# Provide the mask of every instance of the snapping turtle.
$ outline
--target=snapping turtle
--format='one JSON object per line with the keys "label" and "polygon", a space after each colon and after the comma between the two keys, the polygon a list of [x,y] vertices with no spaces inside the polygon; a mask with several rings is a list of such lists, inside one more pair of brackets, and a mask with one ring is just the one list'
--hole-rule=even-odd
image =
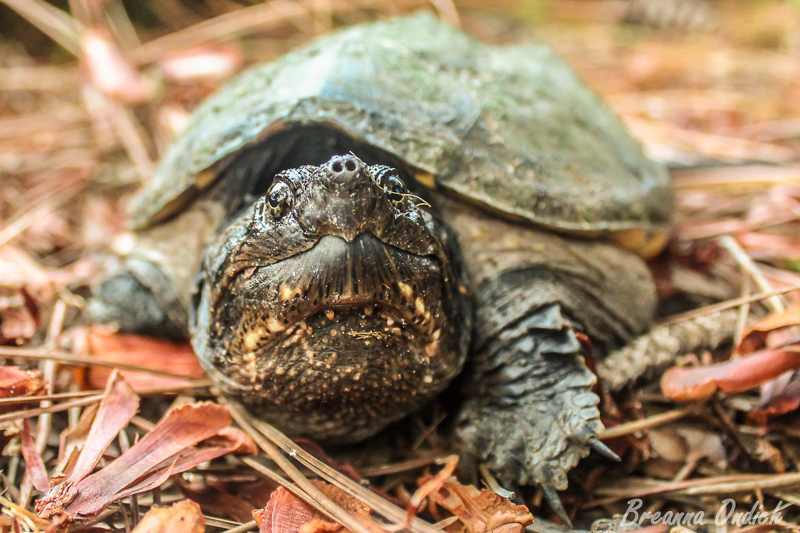
{"label": "snapping turtle", "polygon": [[620,345],[648,328],[655,306],[654,286],[640,255],[659,247],[671,223],[673,195],[664,169],[647,159],[622,125],[545,45],[502,48],[484,45],[425,14],[350,28],[322,38],[276,61],[245,72],[202,105],[133,205],[132,216],[139,242],[120,270],[101,283],[90,309],[97,321],[117,323],[124,330],[190,337],[201,363],[223,391],[291,434],[339,442],[361,440],[426,404],[459,374],[460,410],[454,415],[458,441],[503,481],[541,484],[550,496],[567,485],[566,472],[592,448],[611,454],[596,438],[602,427],[593,386],[597,380],[584,361],[581,335],[591,338],[596,354]]}

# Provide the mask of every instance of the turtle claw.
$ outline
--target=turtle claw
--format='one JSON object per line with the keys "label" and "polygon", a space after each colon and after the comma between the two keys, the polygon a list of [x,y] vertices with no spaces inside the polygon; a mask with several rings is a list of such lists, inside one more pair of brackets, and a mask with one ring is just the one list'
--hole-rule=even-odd
{"label": "turtle claw", "polygon": [[572,524],[562,503],[556,489],[552,485],[542,484],[540,487],[545,499],[552,510],[567,527],[571,529],[573,528]]}
{"label": "turtle claw", "polygon": [[511,480],[522,485],[548,486],[551,495],[567,487],[567,473],[594,448],[607,457],[617,458],[615,454],[596,439],[603,427],[597,406],[601,400],[592,390],[597,378],[586,366],[573,330],[558,314],[558,305],[542,310],[526,324],[505,331],[479,355],[473,373],[475,392],[464,404],[457,425],[457,435],[468,451],[481,459],[502,483]]}
{"label": "turtle claw", "polygon": [[621,462],[621,457],[614,452],[607,446],[601,442],[598,438],[593,436],[588,439],[587,444],[589,446],[594,450],[602,455],[607,458],[617,462]]}

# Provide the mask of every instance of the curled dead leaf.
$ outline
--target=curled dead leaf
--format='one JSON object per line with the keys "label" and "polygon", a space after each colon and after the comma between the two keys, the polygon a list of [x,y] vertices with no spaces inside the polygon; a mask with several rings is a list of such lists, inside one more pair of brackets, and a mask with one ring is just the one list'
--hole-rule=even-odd
{"label": "curled dead leaf", "polygon": [[199,504],[187,499],[178,502],[169,507],[159,508],[154,508],[147,512],[132,533],[202,533],[205,529],[205,522]]}
{"label": "curled dead leaf", "polygon": [[747,355],[768,346],[767,341],[770,334],[779,330],[789,327],[800,325],[800,306],[794,306],[782,312],[774,313],[765,318],[752,327],[746,330],[741,340],[736,348],[735,352],[741,355]]}
{"label": "curled dead leaf", "polygon": [[[34,371],[24,370],[18,367],[0,366],[0,398],[17,398],[36,395],[44,391],[45,383],[39,371]],[[19,408],[19,404],[11,404],[5,407],[0,405],[0,413],[8,412]]]}
{"label": "curled dead leaf", "polygon": [[[468,533],[486,533],[492,531],[502,531],[506,533],[522,533],[526,526],[533,523],[533,516],[525,505],[517,505],[505,498],[488,489],[480,490],[471,485],[463,485],[453,478],[451,478],[436,491],[429,495],[435,503],[448,510],[460,519],[461,528],[456,528],[456,523],[446,529],[450,532],[455,533],[461,531]],[[433,476],[426,476],[419,480],[420,486],[430,480]]]}

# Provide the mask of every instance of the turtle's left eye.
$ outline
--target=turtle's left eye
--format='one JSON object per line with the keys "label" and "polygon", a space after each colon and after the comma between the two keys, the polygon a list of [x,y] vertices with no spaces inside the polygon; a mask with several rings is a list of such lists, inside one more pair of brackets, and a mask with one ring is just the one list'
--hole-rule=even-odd
{"label": "turtle's left eye", "polygon": [[398,178],[394,176],[389,176],[385,181],[383,185],[388,194],[389,200],[398,205],[402,205],[405,201],[407,194],[406,188],[403,182]]}
{"label": "turtle's left eye", "polygon": [[278,182],[273,184],[268,193],[266,201],[267,210],[273,219],[279,219],[292,207],[294,200],[293,194],[290,187],[285,182]]}

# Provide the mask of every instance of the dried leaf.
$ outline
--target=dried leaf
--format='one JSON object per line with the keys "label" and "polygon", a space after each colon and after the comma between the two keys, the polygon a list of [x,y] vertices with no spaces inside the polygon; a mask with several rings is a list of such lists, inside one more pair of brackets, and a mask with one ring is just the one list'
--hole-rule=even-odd
{"label": "dried leaf", "polygon": [[[533,517],[526,506],[514,504],[507,499],[488,489],[478,490],[475,486],[461,484],[452,477],[437,491],[429,495],[435,502],[451,512],[460,519],[465,533],[484,533],[501,528],[508,533],[522,533],[526,526],[533,523]],[[427,482],[432,476],[427,476],[419,480],[420,484]]]}
{"label": "dried leaf", "polygon": [[765,405],[747,414],[747,420],[751,423],[765,426],[770,419],[793,411],[800,407],[800,396],[793,396],[781,395],[773,398]]}
{"label": "dried leaf", "polygon": [[105,451],[121,430],[125,428],[136,413],[139,405],[139,397],[125,380],[116,372],[109,378],[105,393],[86,440],[86,444],[82,449],[74,467],[66,482],[77,482],[89,475],[102,456]]}
{"label": "dried leaf", "polygon": [[25,419],[23,423],[23,429],[21,434],[22,452],[26,463],[28,474],[34,487],[38,490],[43,492],[49,489],[50,485],[45,466],[34,441],[31,435],[29,419]]}
{"label": "dried leaf", "polygon": [[178,485],[183,495],[200,505],[202,511],[210,515],[224,517],[244,523],[250,521],[255,507],[243,499],[227,491],[220,490],[207,484],[205,478],[188,480],[179,475],[174,480]]}
{"label": "dried leaf", "polygon": [[39,311],[35,301],[24,287],[14,287],[0,286],[0,345],[21,343],[33,336],[40,322]]}
{"label": "dried leaf", "polygon": [[[279,487],[272,495],[266,507],[262,510],[253,511],[253,516],[259,526],[259,533],[326,533],[338,531],[347,531],[339,524],[295,496],[285,488]],[[322,492],[351,515],[357,518],[365,518],[369,515],[371,510],[361,502],[337,487],[322,481],[312,481]]]}
{"label": "dried leaf", "polygon": [[[137,372],[120,371],[121,375],[136,389],[181,386],[188,384],[193,379],[203,377],[205,374],[189,344],[169,341],[135,334],[121,333],[102,327],[93,327],[75,332],[76,337],[80,337],[87,347],[89,354],[104,361],[132,364],[145,368],[169,372],[186,376],[186,380]],[[106,382],[111,372],[109,368],[96,366],[86,369],[80,369],[76,371],[81,386],[86,389],[98,389]]]}
{"label": "dried leaf", "polygon": [[[18,367],[0,366],[0,398],[24,397],[25,396],[38,395],[44,391],[45,383],[39,371],[33,371],[23,370]],[[0,406],[0,413],[3,413],[20,408],[18,404],[6,407]]]}
{"label": "dried leaf", "polygon": [[766,346],[769,335],[777,330],[793,326],[800,325],[800,306],[794,306],[782,312],[772,314],[760,321],[754,326],[746,331],[735,351],[742,355],[749,354]]}
{"label": "dried leaf", "polygon": [[205,522],[199,504],[187,499],[177,502],[170,507],[160,508],[154,508],[147,512],[132,533],[203,533],[205,529]]}
{"label": "dried leaf", "polygon": [[88,520],[96,515],[115,500],[155,488],[164,482],[170,475],[184,471],[201,463],[234,451],[255,451],[255,444],[242,432],[230,428],[230,415],[226,408],[214,403],[197,403],[171,409],[153,430],[105,468],[81,479],[78,474],[86,471],[85,465],[90,463],[91,453],[86,460],[81,460],[67,480],[51,488],[35,505],[40,517],[47,518],[62,516],[70,523]]}
{"label": "dried leaf", "polygon": [[[52,522],[41,518],[32,512],[20,506],[1,496],[0,497],[0,531],[41,531],[51,531],[52,526],[59,523],[56,519]],[[4,523],[3,518],[10,518],[8,522]],[[4,529],[7,525],[8,529]]]}
{"label": "dried leaf", "polygon": [[671,368],[664,373],[661,380],[661,388],[664,395],[676,401],[700,401],[708,399],[718,390],[728,393],[742,392],[766,383],[787,371],[800,367],[800,352],[777,348],[762,350],[741,358],[709,366],[692,368]]}

